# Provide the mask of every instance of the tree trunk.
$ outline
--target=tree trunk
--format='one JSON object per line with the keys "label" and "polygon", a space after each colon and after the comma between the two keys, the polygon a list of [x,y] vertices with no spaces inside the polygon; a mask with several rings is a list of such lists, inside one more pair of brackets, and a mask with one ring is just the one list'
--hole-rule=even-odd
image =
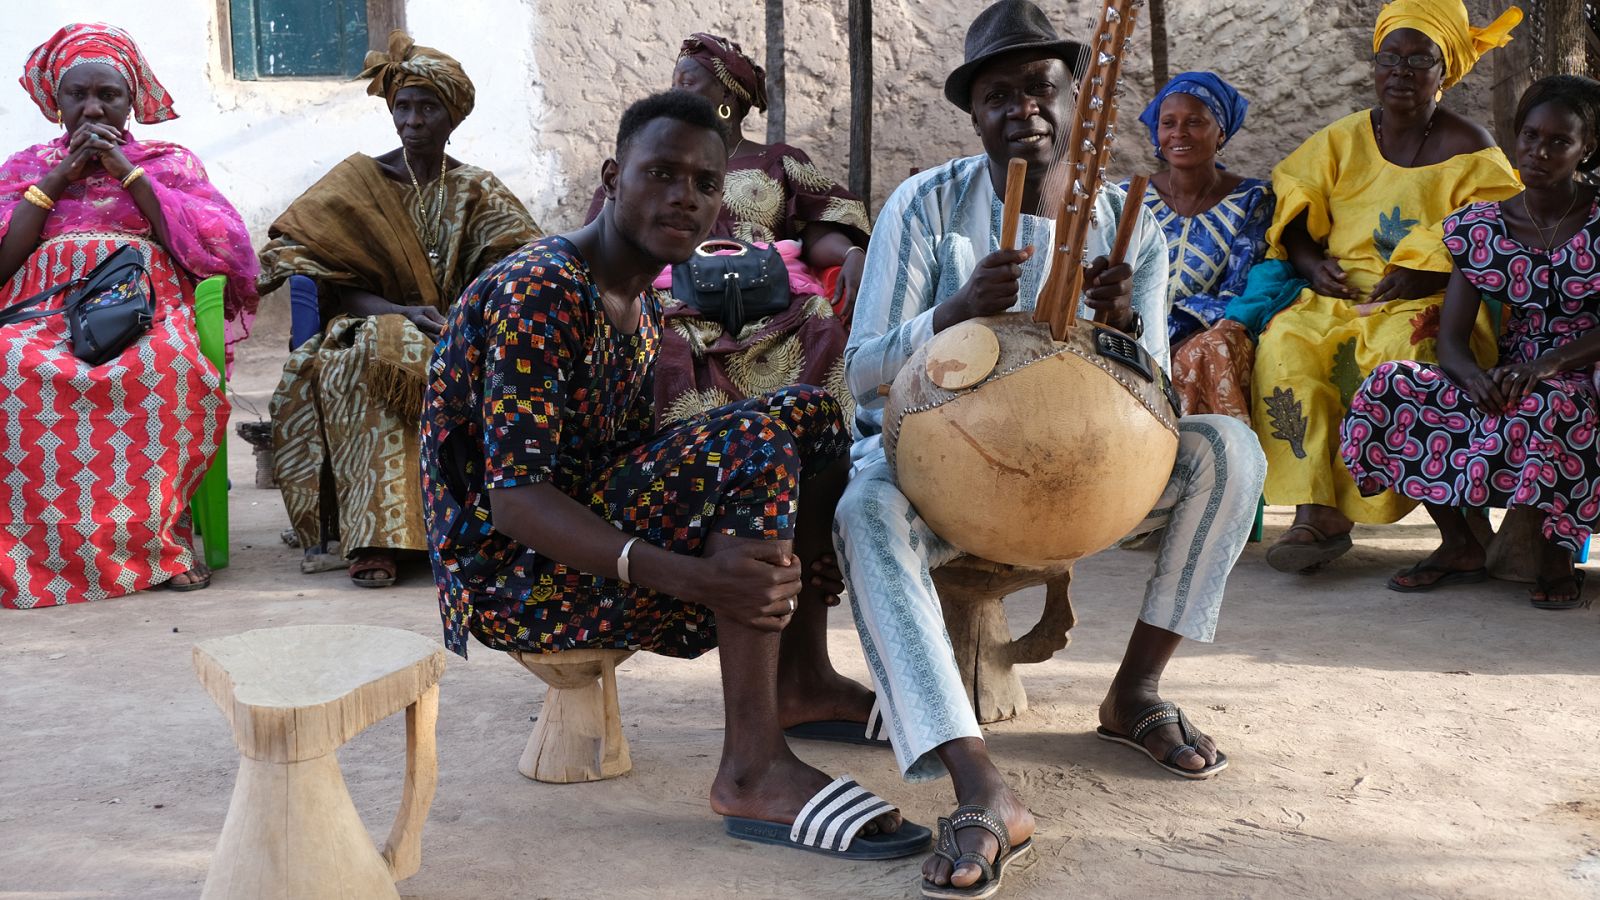
{"label": "tree trunk", "polygon": [[849,169],[849,188],[871,209],[871,142],[873,75],[872,36],[872,0],[849,0],[848,19],[851,90],[851,113]]}
{"label": "tree trunk", "polygon": [[1169,60],[1165,0],[1149,0],[1148,7],[1151,47],[1151,59],[1154,89],[1158,90],[1167,84],[1169,77]]}
{"label": "tree trunk", "polygon": [[765,0],[765,26],[767,85],[769,106],[766,113],[767,125],[766,143],[784,143],[786,139],[785,25],[783,0]]}
{"label": "tree trunk", "polygon": [[1544,65],[1539,75],[1568,74],[1586,75],[1587,63],[1585,49],[1586,26],[1583,0],[1545,0],[1543,5],[1546,15],[1544,35],[1543,59]]}

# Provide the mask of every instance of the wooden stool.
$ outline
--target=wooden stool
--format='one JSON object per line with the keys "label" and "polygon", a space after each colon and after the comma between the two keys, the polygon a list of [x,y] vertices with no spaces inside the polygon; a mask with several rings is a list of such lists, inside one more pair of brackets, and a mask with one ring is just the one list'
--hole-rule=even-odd
{"label": "wooden stool", "polygon": [[[411,632],[382,627],[313,625],[262,629],[196,644],[192,658],[199,680],[230,722],[241,757],[238,777],[202,897],[319,900],[323,898],[399,898],[394,883],[420,869],[420,836],[434,793],[437,775],[435,736],[439,681],[446,662],[438,643]],[[370,725],[402,709],[406,710],[407,750],[402,803],[380,856],[346,789],[334,751]]]}
{"label": "wooden stool", "polygon": [[[1043,569],[1016,568],[965,555],[933,571],[932,575],[943,609],[947,629],[962,677],[980,724],[1011,719],[1028,709],[1027,696],[1013,667],[1018,664],[1043,662],[1070,643],[1069,633],[1076,623],[1069,593],[1072,564]],[[1042,583],[1048,588],[1041,620],[1022,638],[1012,639],[1003,604],[1005,596]]]}
{"label": "wooden stool", "polygon": [[631,770],[631,757],[621,723],[614,669],[634,653],[630,650],[577,649],[545,654],[510,652],[512,657],[550,686],[544,704],[517,769],[526,777],[542,782],[563,784],[596,781],[620,776]]}

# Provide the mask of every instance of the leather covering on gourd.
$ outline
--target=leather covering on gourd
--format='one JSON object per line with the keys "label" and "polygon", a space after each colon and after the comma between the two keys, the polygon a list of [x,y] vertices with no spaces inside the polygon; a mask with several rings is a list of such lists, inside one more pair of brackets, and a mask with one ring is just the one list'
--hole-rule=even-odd
{"label": "leather covering on gourd", "polygon": [[[1031,567],[1072,560],[1100,551],[1129,534],[1155,505],[1170,475],[1177,450],[1176,420],[1162,386],[1163,377],[1152,361],[1153,380],[1098,351],[1093,333],[1104,326],[1083,320],[1070,325],[1064,342],[1053,341],[1048,326],[1021,312],[967,321],[944,331],[916,351],[894,380],[885,408],[883,440],[887,458],[903,493],[936,533],[964,552],[1004,564]],[[949,390],[939,385],[971,385]]]}

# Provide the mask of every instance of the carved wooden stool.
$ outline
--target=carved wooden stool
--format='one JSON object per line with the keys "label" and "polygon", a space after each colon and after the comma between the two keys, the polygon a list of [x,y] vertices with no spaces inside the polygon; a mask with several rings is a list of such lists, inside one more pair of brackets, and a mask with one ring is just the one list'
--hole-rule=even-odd
{"label": "carved wooden stool", "polygon": [[[1069,644],[1069,631],[1076,623],[1069,593],[1072,563],[1043,569],[1013,567],[965,555],[937,569],[932,574],[944,613],[946,626],[965,686],[980,724],[1013,718],[1028,709],[1027,697],[1013,666],[1044,661]],[[1042,583],[1048,588],[1041,620],[1022,638],[1012,639],[1003,604],[1005,596]]]}
{"label": "carved wooden stool", "polygon": [[560,784],[596,781],[620,776],[631,770],[631,759],[626,738],[622,731],[614,669],[634,653],[630,650],[578,649],[546,654],[511,652],[512,657],[550,686],[518,768],[529,779]]}
{"label": "carved wooden stool", "polygon": [[[437,780],[435,733],[439,681],[446,663],[438,643],[408,631],[381,627],[316,625],[262,629],[196,644],[192,658],[199,680],[230,722],[241,757],[239,775],[201,897],[288,900],[399,898],[393,882],[414,874],[420,866],[420,838]],[[399,811],[380,856],[347,791],[334,751],[366,728],[403,708],[406,712],[407,750],[403,793]]]}

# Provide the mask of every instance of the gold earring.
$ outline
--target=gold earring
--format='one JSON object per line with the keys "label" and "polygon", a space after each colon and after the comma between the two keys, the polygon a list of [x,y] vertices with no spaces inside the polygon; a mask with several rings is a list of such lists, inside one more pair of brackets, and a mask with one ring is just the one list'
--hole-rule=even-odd
{"label": "gold earring", "polygon": [[725,120],[731,119],[732,113],[731,107],[728,104],[724,103],[718,106],[717,111],[718,116]]}
{"label": "gold earring", "polygon": [[64,112],[58,109],[57,118],[59,124],[64,124]]}

